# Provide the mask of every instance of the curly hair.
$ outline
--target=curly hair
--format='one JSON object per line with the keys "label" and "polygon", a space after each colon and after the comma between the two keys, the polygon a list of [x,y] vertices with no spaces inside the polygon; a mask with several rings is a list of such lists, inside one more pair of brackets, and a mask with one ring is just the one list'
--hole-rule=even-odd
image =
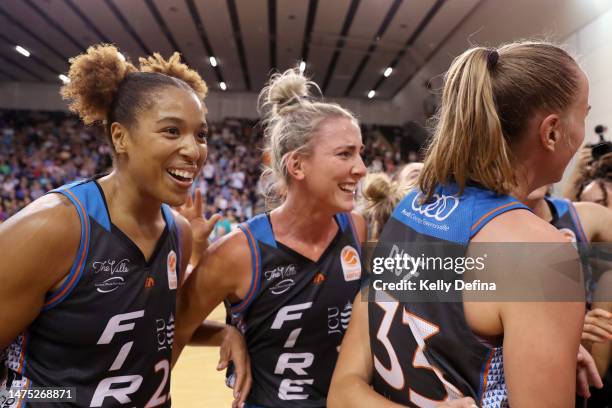
{"label": "curly hair", "polygon": [[605,183],[612,183],[612,153],[607,153],[596,160],[584,171],[581,178],[577,182],[577,192],[576,197],[579,202],[581,200],[581,196],[586,186],[595,181],[601,189],[604,200],[604,205],[607,206],[609,199]]}
{"label": "curly hair", "polygon": [[69,82],[59,90],[63,98],[69,101],[69,109],[79,115],[85,124],[105,123],[107,136],[110,140],[110,126],[114,121],[129,126],[133,124],[139,113],[153,105],[156,99],[150,96],[168,86],[177,87],[195,93],[200,100],[204,100],[208,89],[205,82],[198,73],[181,62],[179,54],[175,52],[167,61],[157,53],[147,58],[140,58],[140,67],[136,68],[131,62],[127,61],[115,46],[110,44],[98,44],[88,48],[86,52],[70,59]]}

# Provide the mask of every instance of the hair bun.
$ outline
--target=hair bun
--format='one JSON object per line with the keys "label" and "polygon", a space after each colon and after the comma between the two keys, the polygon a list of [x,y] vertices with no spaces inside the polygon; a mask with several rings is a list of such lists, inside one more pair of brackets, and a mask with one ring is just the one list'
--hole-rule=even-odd
{"label": "hair bun", "polygon": [[89,124],[99,121],[103,121],[106,117],[114,97],[120,84],[128,73],[136,71],[135,67],[122,56],[114,45],[106,44],[99,44],[89,47],[85,53],[69,59],[70,67],[68,75],[70,82],[62,87],[60,91],[63,98],[69,100],[69,109],[79,115],[85,124]]}
{"label": "hair bun", "polygon": [[205,98],[208,92],[208,88],[205,82],[196,71],[190,68],[180,60],[180,54],[175,51],[168,60],[164,59],[158,52],[146,58],[139,58],[140,68],[140,72],[151,72],[164,74],[168,76],[180,79],[189,85],[201,99]]}
{"label": "hair bun", "polygon": [[315,83],[311,81],[301,73],[298,68],[292,68],[282,73],[278,73],[271,76],[267,86],[263,89],[260,95],[260,106],[263,108],[267,107],[271,108],[272,114],[277,114],[281,115],[291,110],[291,107],[296,105],[310,97],[309,88],[311,86],[318,87]]}
{"label": "hair bun", "polygon": [[395,184],[386,173],[373,173],[366,176],[363,183],[363,195],[370,205],[374,205],[390,197],[395,191]]}

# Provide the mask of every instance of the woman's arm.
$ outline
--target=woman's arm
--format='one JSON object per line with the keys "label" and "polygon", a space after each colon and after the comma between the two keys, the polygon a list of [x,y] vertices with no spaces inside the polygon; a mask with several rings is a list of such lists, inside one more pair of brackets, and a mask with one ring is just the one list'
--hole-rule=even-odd
{"label": "woman's arm", "polygon": [[[363,293],[358,293],[353,303],[353,312],[350,323],[342,343],[338,360],[336,364],[327,399],[327,406],[331,408],[342,408],[346,407],[357,408],[399,408],[404,406],[390,401],[374,391],[370,384],[372,379],[373,369],[373,359],[370,347],[368,316],[368,303],[361,297]],[[439,404],[437,408],[476,408],[475,401],[468,397]]]}
{"label": "woman's arm", "polygon": [[589,242],[612,242],[612,210],[599,204],[588,202],[575,202],[574,205],[583,228]]}
{"label": "woman's arm", "polygon": [[[503,336],[504,371],[510,405],[514,408],[532,407],[553,408],[573,407],[575,403],[577,359],[584,317],[584,301],[579,300],[583,293],[578,254],[558,230],[528,211],[518,210],[505,213],[495,218],[476,235],[471,242],[501,242],[497,246],[500,255],[493,258],[495,254],[489,253],[487,266],[494,265],[494,270],[487,270],[487,274],[499,272],[504,276],[512,275],[515,285],[531,285],[525,288],[525,293],[532,293],[531,297],[509,302],[494,302],[491,310],[497,321]],[[526,271],[509,269],[507,264],[493,262],[498,258],[521,257],[521,265]],[[540,299],[534,296],[541,292],[555,294],[555,298]],[[517,246],[524,249],[522,254],[515,253]],[[481,334],[492,335],[497,333],[487,333],[480,330]],[[514,245],[502,244],[511,241]],[[537,290],[538,285],[542,285],[541,290]],[[477,316],[473,321],[483,318]]]}
{"label": "woman's arm", "polygon": [[60,286],[69,271],[76,256],[80,241],[81,229],[79,218],[76,210],[69,200],[57,194],[48,194],[31,204],[0,225],[0,248],[2,248],[2,261],[0,265],[0,317],[0,350],[9,344],[37,317],[44,305],[46,293]]}
{"label": "woman's arm", "polygon": [[[594,295],[593,308],[604,310],[608,312],[612,312],[612,271],[608,271],[600,277]],[[598,370],[602,378],[610,368],[612,361],[612,341],[608,340],[609,341],[598,343],[594,343],[591,348],[591,353],[595,361]]]}
{"label": "woman's arm", "polygon": [[557,408],[574,406],[576,382],[577,353],[579,346],[585,304],[576,302],[511,302],[501,306],[501,318],[504,329],[504,341],[503,345],[504,369],[510,404],[515,408],[530,407],[535,406]]}
{"label": "woman's arm", "polygon": [[251,268],[248,245],[242,231],[237,231],[212,245],[209,249],[205,261],[200,262],[185,282],[178,295],[177,304],[177,312],[173,350],[173,367],[185,345],[192,344],[219,345],[221,356],[218,369],[224,369],[231,359],[235,364],[236,382],[234,388],[235,406],[244,402],[251,386],[250,365],[246,345],[242,336],[235,328],[219,323],[204,321],[214,308],[226,299],[239,298],[249,290]]}
{"label": "woman's arm", "polygon": [[578,192],[578,184],[587,169],[588,164],[592,159],[592,152],[590,147],[585,147],[583,146],[575,156],[576,158],[575,163],[571,169],[566,181],[563,193],[564,197],[572,201],[576,201]]}
{"label": "woman's arm", "polygon": [[368,303],[360,298],[362,293],[358,293],[353,303],[352,317],[342,343],[339,356],[332,379],[327,401],[328,407],[333,408],[351,407],[356,408],[386,407],[390,408],[402,406],[390,401],[375,392],[370,385],[373,371],[372,356],[370,346],[368,320]]}

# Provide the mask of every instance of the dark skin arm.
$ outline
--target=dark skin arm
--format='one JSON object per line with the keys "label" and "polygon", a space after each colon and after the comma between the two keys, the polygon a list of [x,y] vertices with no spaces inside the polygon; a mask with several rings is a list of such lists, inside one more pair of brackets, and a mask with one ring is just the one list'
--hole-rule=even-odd
{"label": "dark skin arm", "polygon": [[201,260],[183,286],[177,303],[177,314],[173,352],[173,365],[186,344],[221,345],[221,358],[217,368],[220,370],[225,368],[230,360],[234,361],[236,377],[234,389],[234,405],[238,406],[244,402],[251,386],[250,363],[243,337],[235,328],[221,323],[206,322],[203,326],[202,322],[223,300],[237,301],[246,295],[250,285],[251,273],[250,254],[246,238],[242,232],[236,231],[216,242],[208,249],[205,259]]}
{"label": "dark skin arm", "polygon": [[3,283],[0,288],[0,349],[6,348],[39,314],[44,304],[46,293],[60,286],[67,275],[77,254],[81,232],[80,222],[77,211],[68,199],[58,194],[50,194],[42,197],[0,225],[0,246],[3,260],[0,264],[0,279]]}

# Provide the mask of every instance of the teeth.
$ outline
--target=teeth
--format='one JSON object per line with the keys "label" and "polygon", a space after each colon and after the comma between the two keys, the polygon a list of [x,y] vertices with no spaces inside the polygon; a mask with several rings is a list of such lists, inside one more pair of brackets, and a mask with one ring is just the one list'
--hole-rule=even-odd
{"label": "teeth", "polygon": [[355,189],[356,185],[354,184],[340,184],[339,186],[341,190],[351,193],[355,193]]}
{"label": "teeth", "polygon": [[190,181],[193,180],[194,174],[195,173],[187,171],[176,169],[168,169],[168,172],[173,175],[178,176],[182,178],[189,179]]}

